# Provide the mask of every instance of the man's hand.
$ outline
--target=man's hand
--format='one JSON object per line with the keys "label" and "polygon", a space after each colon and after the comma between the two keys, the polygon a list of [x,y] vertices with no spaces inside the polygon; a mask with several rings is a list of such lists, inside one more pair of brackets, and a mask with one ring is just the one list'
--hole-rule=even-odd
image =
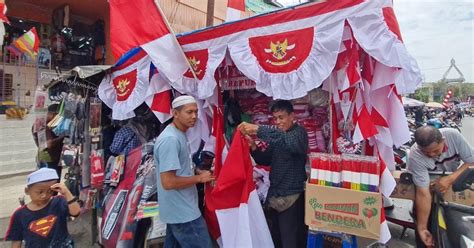
{"label": "man's hand", "polygon": [[435,184],[438,190],[443,194],[450,188],[453,182],[451,176],[444,176],[437,179],[436,178]]}
{"label": "man's hand", "polygon": [[420,238],[424,244],[428,247],[434,247],[434,243],[432,234],[426,229],[422,229],[424,230],[418,231]]}
{"label": "man's hand", "polygon": [[69,190],[65,185],[64,183],[56,183],[50,187],[51,189],[52,190],[59,193],[67,198],[68,196],[72,196],[71,192]]}
{"label": "man's hand", "polygon": [[245,139],[246,139],[252,151],[254,151],[258,148],[257,147],[256,143],[254,139],[248,135],[245,135]]}
{"label": "man's hand", "polygon": [[247,135],[256,135],[259,127],[258,125],[253,124],[245,122],[242,122],[237,128],[239,129],[242,134]]}
{"label": "man's hand", "polygon": [[210,182],[215,180],[215,176],[213,176],[211,172],[207,170],[201,170],[197,169],[196,171],[197,175],[198,173],[199,183],[205,183]]}

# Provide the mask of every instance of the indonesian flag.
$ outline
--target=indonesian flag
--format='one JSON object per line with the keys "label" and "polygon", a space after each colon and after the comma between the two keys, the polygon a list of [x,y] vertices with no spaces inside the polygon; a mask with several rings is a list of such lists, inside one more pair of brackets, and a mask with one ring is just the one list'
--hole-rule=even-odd
{"label": "indonesian flag", "polygon": [[162,15],[158,5],[154,0],[136,0],[132,1],[120,0],[109,0],[111,25],[110,30],[112,52],[117,59],[131,49],[140,46],[146,51],[159,71],[165,75],[169,80],[173,82],[181,78],[189,67],[179,44],[174,34],[168,27],[164,16]]}
{"label": "indonesian flag", "polygon": [[223,247],[253,247],[257,248],[264,247],[274,247],[273,243],[255,187],[252,174],[253,172],[248,144],[245,138],[238,132],[235,133],[226,161],[217,176],[216,185],[210,193],[206,193],[206,200],[207,208],[211,211],[215,211],[221,235]]}
{"label": "indonesian flag", "polygon": [[171,104],[172,94],[171,87],[159,74],[155,67],[150,80],[150,85],[148,89],[147,96],[145,102],[150,108],[161,123],[168,121],[172,117],[171,110]]}
{"label": "indonesian flag", "polygon": [[228,0],[226,22],[231,21],[233,21],[241,19],[241,16],[242,12],[245,12],[245,0]]}
{"label": "indonesian flag", "polygon": [[113,68],[113,72],[111,76],[105,76],[98,88],[98,96],[108,107],[112,109],[112,119],[117,120],[123,120],[131,118],[135,116],[133,110],[142,104],[145,100],[149,84],[150,58],[144,53],[138,53],[125,62],[123,65]]}

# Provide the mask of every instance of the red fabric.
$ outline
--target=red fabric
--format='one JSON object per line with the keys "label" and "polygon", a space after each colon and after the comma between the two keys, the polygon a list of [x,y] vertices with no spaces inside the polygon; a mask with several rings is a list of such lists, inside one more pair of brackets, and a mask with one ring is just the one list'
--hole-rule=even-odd
{"label": "red fabric", "polygon": [[141,50],[136,54],[132,56],[132,57],[128,59],[122,64],[118,66],[112,68],[113,71],[118,71],[123,69],[131,65],[140,60],[147,55],[145,51],[143,49],[139,49]]}
{"label": "red fabric", "polygon": [[378,132],[376,128],[366,107],[364,103],[361,109],[358,115],[357,114],[357,119],[356,121],[359,126],[363,138],[366,139],[371,137],[377,134]]}
{"label": "red fabric", "polygon": [[[215,149],[214,170],[214,174],[216,178],[219,176],[222,166],[223,166],[222,161],[223,155],[222,157],[223,150],[225,146],[224,133],[224,123],[223,110],[217,107],[214,107],[213,110],[214,115],[213,120],[213,130],[212,134],[216,139]],[[213,205],[211,196],[214,189],[208,182],[205,187],[205,207],[204,216],[210,233],[213,239],[217,240],[221,236],[218,222],[214,207],[213,209],[209,208]]]}
{"label": "red fabric", "polygon": [[403,41],[398,23],[394,11],[392,7],[384,7],[383,10],[384,19],[389,29],[390,30],[394,33],[401,42],[403,42]]}
{"label": "red fabric", "polygon": [[370,115],[374,124],[380,126],[382,126],[388,128],[389,126],[385,118],[379,113],[375,107],[373,107]]}
{"label": "red fabric", "polygon": [[216,180],[216,184],[210,195],[206,195],[206,202],[210,210],[226,209],[239,207],[241,203],[247,203],[250,193],[255,189],[255,185],[252,174],[253,170],[250,157],[249,145],[245,138],[242,136],[240,132],[236,132],[233,138],[233,141],[228,153],[227,158]]}
{"label": "red fabric", "polygon": [[[195,51],[185,52],[185,55],[190,63],[190,64],[194,71],[196,76],[199,80],[202,80],[205,75],[207,67],[209,54],[208,49],[202,49],[204,50],[199,50]],[[195,78],[189,68],[188,71],[183,75],[189,78]]]}
{"label": "red fabric", "polygon": [[5,15],[7,7],[5,4],[6,3],[0,3],[0,20],[8,24],[10,24],[10,23],[6,15]]}
{"label": "red fabric", "polygon": [[110,0],[110,32],[112,53],[116,59],[131,49],[157,39],[165,35],[170,33],[164,19],[153,0],[136,0],[132,1],[124,0]]}
{"label": "red fabric", "polygon": [[245,12],[245,0],[228,0],[228,4],[227,7],[230,8],[236,9],[241,11],[244,12]]}
{"label": "red fabric", "polygon": [[137,75],[137,69],[136,69],[126,73],[118,76],[114,78],[113,79],[113,85],[116,91],[117,97],[117,101],[126,101],[132,93],[135,87],[138,80]]}
{"label": "red fabric", "polygon": [[249,29],[268,26],[306,18],[321,15],[361,4],[365,0],[341,0],[339,1],[329,1],[312,4],[298,8],[287,9],[273,13],[254,17],[247,20],[237,22],[217,27],[204,30],[187,35],[179,37],[178,40],[181,45],[189,44],[194,42],[208,40],[228,35]]}
{"label": "red fabric", "polygon": [[[263,36],[253,37],[249,39],[249,45],[253,54],[257,59],[260,65],[265,71],[273,73],[287,73],[298,69],[308,57],[313,46],[314,28],[310,26],[310,28]],[[301,37],[305,37],[305,39],[301,39]]]}
{"label": "red fabric", "polygon": [[349,87],[350,87],[354,85],[358,82],[359,82],[361,78],[360,74],[359,59],[359,48],[353,37],[353,41],[352,46],[350,52],[349,62],[347,70],[347,76],[349,80]]}
{"label": "red fabric", "polygon": [[163,113],[170,114],[171,112],[171,90],[167,90],[167,91],[156,93],[153,97],[152,105],[150,106],[151,110]]}
{"label": "red fabric", "polygon": [[[107,202],[102,217],[102,225],[100,230],[104,235],[104,226],[106,225],[112,227],[112,232],[109,238],[105,238],[102,234],[102,244],[105,247],[117,247],[117,242],[119,238],[120,229],[123,221],[127,221],[125,217],[125,211],[128,201],[128,194],[132,187],[136,177],[136,173],[139,166],[141,162],[141,146],[129,152],[127,157],[126,166],[124,173],[123,179],[118,185]],[[117,196],[121,192],[126,192],[126,195],[122,204],[115,202]],[[113,211],[119,216],[114,216],[108,213]],[[114,225],[111,224],[113,223],[112,219],[117,219]]]}

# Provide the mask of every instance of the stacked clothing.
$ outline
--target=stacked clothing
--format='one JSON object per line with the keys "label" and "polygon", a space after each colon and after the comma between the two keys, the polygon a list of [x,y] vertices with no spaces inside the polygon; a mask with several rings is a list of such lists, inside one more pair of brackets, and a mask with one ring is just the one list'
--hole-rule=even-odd
{"label": "stacked clothing", "polygon": [[243,111],[251,116],[252,122],[259,125],[270,125],[272,122],[272,116],[269,109],[271,99],[262,93],[249,91],[245,91],[243,94],[239,95],[239,101]]}

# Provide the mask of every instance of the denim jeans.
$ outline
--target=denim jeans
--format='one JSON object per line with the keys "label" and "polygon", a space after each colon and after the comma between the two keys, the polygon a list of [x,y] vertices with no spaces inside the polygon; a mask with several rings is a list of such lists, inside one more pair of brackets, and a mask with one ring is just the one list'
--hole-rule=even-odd
{"label": "denim jeans", "polygon": [[212,248],[212,244],[204,218],[201,216],[195,220],[186,223],[174,224],[167,224],[166,236],[164,246],[164,248]]}

